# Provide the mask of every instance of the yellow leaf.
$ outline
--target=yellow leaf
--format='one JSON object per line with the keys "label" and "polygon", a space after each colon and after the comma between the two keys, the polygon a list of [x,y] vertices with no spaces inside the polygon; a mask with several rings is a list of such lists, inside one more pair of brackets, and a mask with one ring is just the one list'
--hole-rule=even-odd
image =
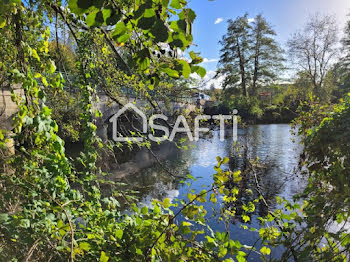
{"label": "yellow leaf", "polygon": [[268,248],[264,246],[264,247],[261,248],[260,251],[263,255],[270,255],[271,251],[270,248]]}
{"label": "yellow leaf", "polygon": [[2,18],[0,18],[0,29],[4,27],[6,24],[6,20]]}
{"label": "yellow leaf", "polygon": [[39,61],[40,61],[40,58],[36,50],[34,49],[32,49],[32,56]]}
{"label": "yellow leaf", "polygon": [[163,204],[164,208],[168,208],[170,206],[170,202],[169,198],[165,198],[163,201]]}
{"label": "yellow leaf", "polygon": [[100,262],[108,262],[109,258],[104,251],[101,251]]}

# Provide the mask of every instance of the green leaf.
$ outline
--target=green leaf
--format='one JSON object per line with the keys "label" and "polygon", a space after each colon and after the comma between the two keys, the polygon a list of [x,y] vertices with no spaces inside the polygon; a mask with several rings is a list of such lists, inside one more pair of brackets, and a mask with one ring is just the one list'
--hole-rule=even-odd
{"label": "green leaf", "polygon": [[157,20],[157,21],[150,31],[153,36],[155,37],[155,41],[158,42],[165,42],[168,38],[169,34],[168,33],[168,28],[164,25],[163,21],[159,20]]}
{"label": "green leaf", "polygon": [[163,8],[164,7],[168,7],[169,3],[169,0],[161,0]]}
{"label": "green leaf", "polygon": [[123,237],[123,230],[119,229],[117,231],[116,229],[115,236],[120,239]]}
{"label": "green leaf", "polygon": [[192,73],[196,73],[201,77],[203,78],[206,74],[206,70],[202,67],[198,66],[191,66],[191,69]]}
{"label": "green leaf", "polygon": [[107,15],[108,14],[104,14],[105,23],[108,25],[113,25],[118,24],[116,23],[120,20],[121,16],[121,14],[118,10],[114,10],[113,8],[112,13],[108,18]]}
{"label": "green leaf", "polygon": [[182,7],[181,2],[183,1],[177,0],[172,0],[170,4],[171,7],[177,9],[181,9]]}
{"label": "green leaf", "polygon": [[164,68],[161,68],[160,70],[165,73],[169,76],[171,77],[175,77],[178,78],[179,76],[179,75],[178,71],[172,69],[168,67]]}
{"label": "green leaf", "polygon": [[1,16],[0,19],[0,28],[4,28],[6,24],[6,19],[2,18]]}
{"label": "green leaf", "polygon": [[103,20],[106,22],[111,15],[112,13],[112,9],[106,9],[108,8],[102,10]]}
{"label": "green leaf", "polygon": [[92,5],[93,7],[93,0],[69,0],[68,3],[68,4],[70,11],[71,11],[77,15],[81,15],[85,13]]}
{"label": "green leaf", "polygon": [[22,219],[20,224],[22,224],[20,225],[24,228],[29,228],[30,226],[30,220],[28,219]]}
{"label": "green leaf", "polygon": [[95,24],[96,17],[98,10],[94,10],[96,11],[90,13],[90,14],[87,15],[85,22],[87,25],[91,27],[92,26]]}
{"label": "green leaf", "polygon": [[85,251],[89,251],[90,249],[91,248],[89,243],[85,242],[80,242],[79,245],[80,249],[81,249]]}
{"label": "green leaf", "polygon": [[196,17],[196,13],[191,9],[186,9],[183,11],[187,13],[187,17],[188,17],[190,23],[193,23]]}
{"label": "green leaf", "polygon": [[202,62],[203,60],[204,59],[200,57],[199,54],[200,53],[196,53],[193,51],[192,50],[189,54],[191,58],[192,59],[191,64],[197,64]]}
{"label": "green leaf", "polygon": [[104,251],[101,251],[100,260],[98,261],[103,262],[108,262],[109,258]]}
{"label": "green leaf", "polygon": [[5,223],[10,219],[10,216],[8,214],[4,213],[2,214],[0,214],[0,223],[4,224]]}
{"label": "green leaf", "polygon": [[227,248],[221,247],[220,246],[218,256],[220,257],[224,257],[227,253],[228,249],[227,251]]}
{"label": "green leaf", "polygon": [[156,14],[154,9],[147,9],[144,11],[144,15],[143,16],[147,18],[154,17]]}
{"label": "green leaf", "polygon": [[137,62],[139,66],[140,70],[146,70],[148,69],[150,65],[150,61],[148,57],[139,57],[137,60]]}
{"label": "green leaf", "polygon": [[170,206],[170,202],[169,198],[165,198],[163,201],[163,204],[164,208],[168,208]]}
{"label": "green leaf", "polygon": [[49,71],[52,75],[56,70],[55,62],[51,60],[50,63],[49,68],[50,66]]}
{"label": "green leaf", "polygon": [[125,35],[121,35],[121,36],[117,38],[117,42],[120,43],[124,43],[129,40],[129,39],[131,35],[132,34],[123,34]]}
{"label": "green leaf", "polygon": [[187,24],[186,20],[182,19],[180,20],[179,20],[175,23],[177,23],[178,30],[179,29],[184,33],[186,34],[187,32]]}
{"label": "green leaf", "polygon": [[144,215],[148,214],[148,208],[145,206],[144,205],[141,209],[141,213]]}
{"label": "green leaf", "polygon": [[86,9],[87,9],[94,5],[94,0],[77,0],[77,4],[79,8]]}
{"label": "green leaf", "polygon": [[36,61],[40,61],[40,58],[36,50],[34,49],[32,49],[32,56],[36,59],[38,60]]}
{"label": "green leaf", "polygon": [[152,27],[155,23],[157,21],[157,17],[154,15],[155,16],[147,17],[142,17],[142,18],[138,20],[137,25],[140,28],[144,30],[148,30],[152,28]]}
{"label": "green leaf", "polygon": [[177,47],[181,49],[181,50],[185,50],[186,48],[190,43],[186,38],[186,35],[182,32],[174,32],[173,35],[173,41],[168,44],[173,48]]}
{"label": "green leaf", "polygon": [[215,239],[209,236],[205,236],[206,240],[207,238],[208,243],[212,243],[215,244]]}
{"label": "green leaf", "polygon": [[116,25],[114,30],[112,34],[112,37],[115,38],[115,37],[117,38],[126,33],[127,29],[123,21],[120,22]]}
{"label": "green leaf", "polygon": [[178,61],[182,66],[182,75],[186,78],[188,78],[190,76],[191,72],[191,68],[189,64],[184,60],[180,60]]}

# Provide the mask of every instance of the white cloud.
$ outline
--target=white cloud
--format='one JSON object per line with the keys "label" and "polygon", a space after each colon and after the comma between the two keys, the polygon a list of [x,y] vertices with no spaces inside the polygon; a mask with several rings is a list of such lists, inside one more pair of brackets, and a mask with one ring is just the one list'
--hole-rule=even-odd
{"label": "white cloud", "polygon": [[217,18],[214,23],[214,24],[218,24],[222,22],[223,22],[224,19],[221,17],[219,18]]}
{"label": "white cloud", "polygon": [[224,76],[219,76],[221,77],[214,78],[216,74],[216,71],[210,70],[211,71],[207,71],[207,73],[205,77],[203,78],[199,78],[201,77],[196,74],[197,73],[191,74],[191,77],[197,80],[198,85],[192,86],[201,89],[210,89],[211,85],[213,84],[215,88],[220,89],[222,88],[222,83],[224,79]]}
{"label": "white cloud", "polygon": [[248,23],[252,23],[256,21],[255,20],[254,18],[248,18]]}
{"label": "white cloud", "polygon": [[218,59],[212,59],[204,58],[202,63],[207,63],[218,62]]}

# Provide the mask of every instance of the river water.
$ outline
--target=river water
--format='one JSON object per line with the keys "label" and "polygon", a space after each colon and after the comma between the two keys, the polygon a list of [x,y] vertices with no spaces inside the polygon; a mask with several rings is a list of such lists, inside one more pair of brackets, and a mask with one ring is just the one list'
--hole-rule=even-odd
{"label": "river water", "polygon": [[[194,177],[195,181],[189,179],[175,178],[168,173],[164,168],[156,164],[135,174],[121,178],[120,181],[126,183],[129,188],[137,191],[140,198],[140,205],[150,206],[153,198],[161,200],[167,197],[173,201],[177,199],[185,199],[188,192],[193,188],[197,193],[205,188],[209,188],[213,181],[212,176],[215,172],[213,168],[217,164],[216,157],[229,157],[230,161],[227,168],[235,169],[239,167],[241,159],[236,153],[232,138],[228,137],[224,142],[219,141],[219,131],[213,131],[211,135],[201,138],[198,142],[188,145],[188,149],[173,155],[162,164],[176,176],[185,176],[189,174]],[[275,197],[279,196],[291,200],[294,194],[301,192],[306,182],[304,178],[299,174],[298,169],[299,158],[302,148],[298,143],[298,138],[291,134],[291,127],[286,124],[273,124],[269,125],[257,125],[238,130],[239,142],[250,160],[258,157],[262,163],[268,163],[263,176],[259,177],[260,185],[264,193],[265,198],[272,208],[276,207]],[[257,238],[258,234],[242,229],[240,221],[234,220],[229,224],[230,236],[234,239],[239,239],[242,244],[253,245]],[[213,207],[211,203],[203,205],[208,212],[208,217],[213,217],[207,221],[214,231],[225,231],[225,224],[217,220],[214,215],[220,208],[220,202]],[[263,208],[257,206],[257,212],[252,215],[249,227],[260,228],[257,218],[261,213]],[[259,261],[259,257],[252,252],[247,260],[251,261]],[[282,251],[277,248],[272,250],[272,256],[277,257]]]}

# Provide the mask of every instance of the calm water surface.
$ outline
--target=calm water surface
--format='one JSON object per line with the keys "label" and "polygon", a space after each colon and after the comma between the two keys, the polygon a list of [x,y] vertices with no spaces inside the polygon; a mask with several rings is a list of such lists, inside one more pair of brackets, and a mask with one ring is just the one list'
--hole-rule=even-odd
{"label": "calm water surface", "polygon": [[[248,158],[252,159],[258,157],[264,163],[268,163],[268,167],[263,177],[260,178],[260,185],[263,189],[266,198],[272,208],[276,206],[275,197],[279,196],[291,199],[294,194],[301,192],[305,184],[304,180],[299,174],[297,170],[301,148],[296,137],[292,135],[290,126],[286,124],[273,124],[271,125],[258,125],[239,130],[239,139],[241,146],[246,145]],[[217,164],[216,156],[230,157],[229,167],[233,169],[238,168],[241,159],[233,161],[235,153],[232,138],[228,138],[222,143],[219,139],[219,132],[214,131],[212,135],[202,139],[190,146],[188,150],[183,150],[163,163],[174,175],[183,176],[190,174],[197,179],[191,182],[190,188],[199,193],[204,188],[209,188],[213,181],[212,176],[215,172],[213,168]],[[135,174],[122,179],[130,188],[138,191],[141,201],[141,205],[150,205],[153,198],[161,200],[166,197],[172,200],[185,198],[190,189],[187,184],[180,181],[182,180],[171,177],[159,164]],[[231,238],[239,239],[242,244],[253,245],[257,238],[257,234],[241,228],[240,221],[231,221],[229,227]],[[215,205],[205,204],[204,206],[208,212],[208,223],[214,230],[225,231],[225,225],[213,216],[214,212],[219,210],[220,204]],[[259,228],[257,217],[261,208],[257,207],[257,213],[253,215],[249,226]],[[252,253],[247,260],[254,261],[259,261],[259,257]],[[272,255],[277,256],[281,252],[279,248],[272,250]]]}

